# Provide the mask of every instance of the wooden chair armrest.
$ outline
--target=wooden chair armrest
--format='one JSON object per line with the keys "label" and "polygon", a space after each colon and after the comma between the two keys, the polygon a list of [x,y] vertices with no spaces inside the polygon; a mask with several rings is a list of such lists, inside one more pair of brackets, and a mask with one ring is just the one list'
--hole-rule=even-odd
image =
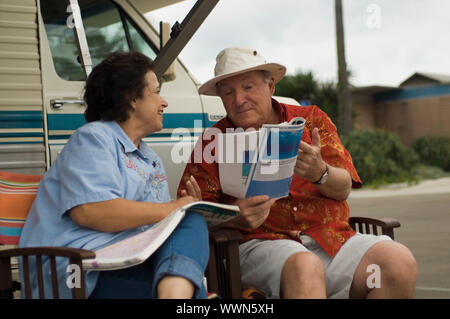
{"label": "wooden chair armrest", "polygon": [[382,217],[377,219],[381,221],[385,224],[385,227],[396,228],[400,227],[401,225],[401,224],[397,219],[390,217]]}
{"label": "wooden chair armrest", "polygon": [[401,226],[400,222],[396,219],[391,217],[376,218],[364,217],[354,216],[349,218],[349,222],[351,225],[357,223],[370,224],[382,227],[383,228],[396,228]]}
{"label": "wooden chair armrest", "polygon": [[391,237],[394,241],[394,228],[400,227],[400,223],[397,219],[389,217],[378,218],[362,217],[355,217],[349,217],[349,223],[352,228],[357,231],[368,234],[372,233],[378,235],[376,228],[381,226],[382,234]]}
{"label": "wooden chair armrest", "polygon": [[239,241],[243,239],[243,237],[242,233],[235,229],[227,228],[217,228],[215,229],[210,229],[209,235],[212,240],[216,243],[224,243],[232,241]]}

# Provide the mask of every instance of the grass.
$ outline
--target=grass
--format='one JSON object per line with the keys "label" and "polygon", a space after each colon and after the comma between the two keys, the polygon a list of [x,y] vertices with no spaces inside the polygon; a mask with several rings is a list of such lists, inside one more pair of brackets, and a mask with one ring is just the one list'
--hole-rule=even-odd
{"label": "grass", "polygon": [[450,172],[446,172],[442,169],[438,167],[421,164],[416,166],[412,169],[412,173],[422,180],[423,179],[435,179],[444,177],[448,177],[450,176]]}
{"label": "grass", "polygon": [[413,167],[408,175],[400,176],[393,178],[385,178],[377,179],[368,184],[367,184],[362,187],[373,189],[377,189],[384,186],[392,184],[397,184],[404,183],[408,185],[413,185],[418,183],[423,180],[436,179],[446,177],[450,177],[450,172],[447,172],[438,167],[428,165],[420,164]]}

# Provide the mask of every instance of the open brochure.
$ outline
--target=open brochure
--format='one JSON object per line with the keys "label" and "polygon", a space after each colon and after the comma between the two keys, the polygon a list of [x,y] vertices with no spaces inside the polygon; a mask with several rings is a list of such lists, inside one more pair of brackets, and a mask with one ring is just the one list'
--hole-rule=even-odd
{"label": "open brochure", "polygon": [[96,255],[95,259],[89,259],[83,260],[83,268],[86,270],[113,270],[125,268],[137,265],[143,262],[159,248],[169,236],[177,226],[184,216],[188,213],[194,212],[202,214],[209,226],[214,226],[229,220],[237,216],[239,211],[239,207],[234,205],[228,205],[202,201],[198,201],[184,206],[176,210],[161,221],[150,228],[143,232],[105,247],[95,251]]}
{"label": "open brochure", "polygon": [[255,130],[236,132],[229,132],[218,135],[219,169],[219,175],[222,191],[227,194],[239,198],[246,198],[258,195],[268,195],[272,198],[281,198],[288,195],[305,122],[303,117],[295,117],[291,121],[273,125],[263,125],[259,131]]}

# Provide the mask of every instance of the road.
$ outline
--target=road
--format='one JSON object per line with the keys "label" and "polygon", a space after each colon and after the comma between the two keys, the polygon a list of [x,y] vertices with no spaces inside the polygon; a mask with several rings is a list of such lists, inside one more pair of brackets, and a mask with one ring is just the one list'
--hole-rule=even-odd
{"label": "road", "polygon": [[[385,217],[394,217],[400,221],[402,227],[395,229],[395,239],[409,248],[416,258],[418,265],[418,278],[416,288],[416,298],[430,299],[450,298],[450,179],[435,182],[441,183],[439,191],[433,192],[426,191],[421,194],[417,187],[413,187],[409,193],[405,189],[399,190],[387,190],[384,194],[380,191],[354,191],[348,200],[352,216]],[[427,190],[432,189],[431,185],[424,185]]]}

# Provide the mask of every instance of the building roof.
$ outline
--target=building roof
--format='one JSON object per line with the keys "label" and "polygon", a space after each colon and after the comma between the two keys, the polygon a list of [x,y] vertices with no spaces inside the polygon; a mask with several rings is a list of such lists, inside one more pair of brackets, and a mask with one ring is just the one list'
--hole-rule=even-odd
{"label": "building roof", "polygon": [[372,95],[377,93],[386,92],[397,90],[400,89],[397,87],[389,86],[373,85],[372,86],[368,86],[360,87],[351,86],[351,92],[354,94],[367,94]]}
{"label": "building roof", "polygon": [[446,75],[433,73],[423,72],[415,72],[415,73],[401,83],[400,83],[399,87],[412,86],[423,86],[427,85],[446,84],[450,84],[450,75]]}
{"label": "building roof", "polygon": [[397,87],[391,86],[375,85],[359,87],[350,85],[350,90],[353,97],[357,98],[374,98],[375,102],[417,98],[432,97],[446,95],[450,95],[450,75],[420,72],[415,72]]}

